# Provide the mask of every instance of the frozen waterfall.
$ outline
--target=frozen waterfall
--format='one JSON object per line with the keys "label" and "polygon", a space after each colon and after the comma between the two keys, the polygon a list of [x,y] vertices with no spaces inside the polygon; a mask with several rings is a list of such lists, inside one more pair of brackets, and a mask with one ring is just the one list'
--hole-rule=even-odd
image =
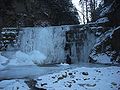
{"label": "frozen waterfall", "polygon": [[[88,59],[90,51],[93,47],[95,43],[96,39],[96,36],[91,32],[89,28],[85,28],[84,26],[76,25],[66,25],[64,26],[60,26],[42,27],[33,27],[19,28],[19,32],[17,40],[17,46],[15,46],[15,48],[17,47],[17,50],[24,52],[22,53],[27,53],[27,54],[31,52],[32,51],[38,51],[44,54],[47,58],[45,61],[45,64],[50,64],[57,63],[66,62],[67,58],[70,59],[72,63],[88,63]],[[9,51],[10,49],[12,47],[9,47]],[[7,55],[7,53],[3,54],[6,55]]]}
{"label": "frozen waterfall", "polygon": [[34,27],[22,28],[22,29],[19,33],[19,40],[18,44],[19,48],[22,52],[28,53],[34,50],[35,50],[39,51],[47,56],[47,59],[45,63],[57,63],[64,62],[65,60],[65,55],[64,48],[66,40],[65,35],[65,31],[68,31],[69,29],[69,27],[67,26],[62,27],[58,26],[54,27]]}

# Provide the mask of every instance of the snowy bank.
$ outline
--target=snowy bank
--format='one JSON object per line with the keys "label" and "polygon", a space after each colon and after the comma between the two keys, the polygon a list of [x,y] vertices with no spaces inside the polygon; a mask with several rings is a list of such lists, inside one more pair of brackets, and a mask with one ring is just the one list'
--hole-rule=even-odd
{"label": "snowy bank", "polygon": [[111,67],[95,68],[91,68],[81,67],[83,68],[78,68],[71,70],[67,70],[59,72],[61,73],[56,73],[43,76],[39,77],[36,81],[37,81],[36,87],[39,88],[43,88],[49,90],[88,90],[86,89],[91,90],[118,90],[119,87],[120,89],[120,79],[119,81],[120,75],[120,67]]}
{"label": "snowy bank", "polygon": [[96,43],[91,51],[90,56],[89,54],[90,59],[89,62],[95,63],[110,64],[119,64],[120,62],[120,50],[119,52],[120,48],[120,42],[119,44],[120,40],[120,36],[119,38],[120,34],[120,25],[119,27],[112,29],[111,29],[107,31],[99,37],[96,39]]}
{"label": "snowy bank", "polygon": [[80,67],[82,68],[71,69],[71,70],[69,69],[62,71],[58,73],[49,74],[47,75],[41,76],[36,79],[24,80],[6,80],[0,81],[0,90],[119,90],[120,88],[120,67],[106,67],[96,68]]}
{"label": "snowy bank", "polygon": [[23,52],[19,51],[18,50],[10,61],[9,65],[30,65],[39,64],[43,64],[45,59],[46,59],[46,56],[38,51],[31,51],[31,52],[27,54]]}
{"label": "snowy bank", "polygon": [[1,81],[0,84],[0,90],[29,90],[31,89],[27,86],[28,85],[24,83],[24,80],[3,80],[5,81]]}

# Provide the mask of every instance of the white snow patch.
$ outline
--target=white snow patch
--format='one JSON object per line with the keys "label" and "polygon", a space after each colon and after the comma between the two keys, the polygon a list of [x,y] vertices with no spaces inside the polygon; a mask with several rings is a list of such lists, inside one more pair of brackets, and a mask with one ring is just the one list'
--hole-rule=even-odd
{"label": "white snow patch", "polygon": [[28,85],[24,83],[24,80],[3,80],[5,81],[1,81],[0,84],[0,90],[29,90],[31,89],[27,86]]}
{"label": "white snow patch", "polygon": [[[43,76],[42,76],[37,79],[37,83],[36,87],[40,88],[44,88],[48,90],[118,90],[120,83],[120,78],[119,80],[120,76],[120,67],[108,67],[96,68],[92,68],[80,67],[82,68],[78,68],[71,70],[67,70],[59,72],[61,73],[56,73]],[[86,75],[84,74],[83,73],[83,72],[87,74]]]}
{"label": "white snow patch", "polygon": [[100,17],[102,17],[106,15],[108,13],[110,13],[110,10],[114,2],[113,0],[113,3],[110,5],[105,7],[101,10]]}
{"label": "white snow patch", "polygon": [[109,22],[109,21],[108,17],[104,17],[99,19],[95,22],[98,23],[104,23]]}
{"label": "white snow patch", "polygon": [[91,57],[99,63],[112,63],[111,60],[110,56],[109,56],[105,54],[98,54],[94,56]]}
{"label": "white snow patch", "polygon": [[32,61],[37,64],[44,64],[45,60],[47,57],[45,55],[38,51],[35,50],[33,51],[28,54],[30,57],[31,61]]}
{"label": "white snow patch", "polygon": [[101,26],[97,27],[89,27],[93,30],[102,30],[104,28]]}
{"label": "white snow patch", "polygon": [[36,63],[42,64],[43,62],[46,58],[46,56],[38,51],[32,51],[28,54],[25,53],[20,51],[17,51],[13,57],[10,61],[9,65],[34,65]]}
{"label": "white snow patch", "polygon": [[61,63],[60,65],[61,65],[65,66],[70,64],[65,63]]}
{"label": "white snow patch", "polygon": [[34,64],[31,60],[28,54],[24,53],[20,51],[17,51],[13,57],[10,61],[9,65],[33,65]]}

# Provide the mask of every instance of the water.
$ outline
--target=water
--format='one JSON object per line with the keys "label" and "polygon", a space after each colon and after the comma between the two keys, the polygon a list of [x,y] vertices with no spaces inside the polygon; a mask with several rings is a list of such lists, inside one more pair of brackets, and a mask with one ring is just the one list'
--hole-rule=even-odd
{"label": "water", "polygon": [[72,68],[76,67],[75,66],[65,65],[53,65],[49,66],[51,65],[39,67],[35,65],[26,65],[24,66],[8,66],[2,70],[0,70],[0,80],[11,79],[20,79],[27,78],[31,79],[36,78],[42,75],[51,74],[56,72],[60,72],[60,71]]}
{"label": "water", "polygon": [[108,67],[109,65],[91,64],[87,63],[82,63],[80,64],[64,65],[57,64],[53,64],[40,67],[39,67],[35,65],[16,66],[8,66],[2,70],[0,70],[0,80],[4,80],[15,79],[34,79],[39,77],[40,76],[50,74],[59,72],[63,70],[73,69],[77,67],[87,67],[91,68],[96,67],[96,68],[103,67]]}

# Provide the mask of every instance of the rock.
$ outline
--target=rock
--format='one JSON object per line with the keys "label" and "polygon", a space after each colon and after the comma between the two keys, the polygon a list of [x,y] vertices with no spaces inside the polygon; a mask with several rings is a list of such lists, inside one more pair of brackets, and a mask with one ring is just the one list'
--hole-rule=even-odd
{"label": "rock", "polygon": [[72,73],[67,73],[70,75],[72,75]]}
{"label": "rock", "polygon": [[43,83],[43,84],[40,85],[42,86],[47,85],[47,83]]}
{"label": "rock", "polygon": [[118,85],[114,82],[110,83],[114,86]]}
{"label": "rock", "polygon": [[88,72],[82,72],[83,75],[88,75]]}
{"label": "rock", "polygon": [[86,84],[86,86],[91,87],[95,87],[97,85],[95,84]]}
{"label": "rock", "polygon": [[116,29],[118,30],[115,30],[112,36],[112,40],[111,45],[112,43],[112,48],[117,51],[120,51],[120,28]]}
{"label": "rock", "polygon": [[[28,87],[32,89],[30,90],[47,90],[43,88],[39,88],[35,86],[37,83],[37,81],[32,79],[24,82],[28,85]],[[40,86],[46,85],[46,83],[45,83]]]}

